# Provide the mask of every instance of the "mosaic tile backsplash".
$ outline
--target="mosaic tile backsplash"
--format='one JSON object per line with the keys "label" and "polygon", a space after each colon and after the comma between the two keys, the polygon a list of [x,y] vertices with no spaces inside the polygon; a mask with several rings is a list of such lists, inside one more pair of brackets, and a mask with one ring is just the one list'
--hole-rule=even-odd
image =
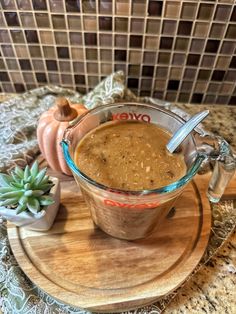
{"label": "mosaic tile backsplash", "polygon": [[90,0],[0,0],[0,88],[2,92],[21,92],[47,84],[54,84],[75,89],[80,92],[85,93],[94,87],[104,77],[117,70],[123,70],[126,76],[127,86],[139,96],[151,96],[168,101],[236,105],[236,4],[235,0],[195,1],[175,0],[177,1],[103,0],[98,1]]}

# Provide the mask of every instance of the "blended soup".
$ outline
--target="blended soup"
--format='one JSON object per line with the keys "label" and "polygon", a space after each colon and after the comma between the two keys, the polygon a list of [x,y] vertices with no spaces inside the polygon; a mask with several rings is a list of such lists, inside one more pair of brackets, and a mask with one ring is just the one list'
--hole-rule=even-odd
{"label": "blended soup", "polygon": [[128,121],[114,121],[105,123],[90,132],[81,140],[76,149],[74,159],[77,166],[82,172],[95,181],[111,188],[126,190],[133,190],[156,189],[176,181],[186,174],[186,166],[182,153],[177,153],[171,154],[166,150],[166,145],[171,137],[170,133],[154,124],[130,120]]}

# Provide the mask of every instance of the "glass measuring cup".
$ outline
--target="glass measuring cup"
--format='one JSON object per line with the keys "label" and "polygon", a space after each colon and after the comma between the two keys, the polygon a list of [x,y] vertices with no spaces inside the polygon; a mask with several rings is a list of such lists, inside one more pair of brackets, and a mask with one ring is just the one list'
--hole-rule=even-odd
{"label": "glass measuring cup", "polygon": [[181,146],[187,168],[186,174],[179,180],[161,188],[151,190],[129,191],[115,189],[102,185],[90,178],[79,169],[74,162],[74,157],[77,146],[81,139],[90,131],[102,124],[114,120],[135,120],[149,123],[153,123],[173,133],[183,125],[185,121],[174,113],[155,105],[135,103],[117,103],[117,104],[101,106],[95,108],[73,121],[65,131],[62,142],[62,146],[65,159],[73,174],[78,184],[91,212],[91,216],[95,224],[108,234],[118,238],[132,240],[144,237],[151,233],[166,216],[176,201],[183,191],[187,183],[190,182],[202,166],[213,162],[215,164],[212,176],[209,183],[208,194],[209,201],[218,202],[223,193],[225,188],[235,171],[235,161],[228,143],[219,137],[214,137],[206,133],[193,131],[184,141]]}

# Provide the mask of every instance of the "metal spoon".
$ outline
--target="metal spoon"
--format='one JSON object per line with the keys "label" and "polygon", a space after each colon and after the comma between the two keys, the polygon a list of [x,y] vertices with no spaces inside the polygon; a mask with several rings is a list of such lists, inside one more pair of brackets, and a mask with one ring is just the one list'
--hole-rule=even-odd
{"label": "metal spoon", "polygon": [[200,112],[195,115],[192,117],[183,125],[176,131],[166,146],[167,150],[171,153],[173,153],[176,149],[182,142],[191,132],[209,113],[209,110],[205,110],[205,111]]}

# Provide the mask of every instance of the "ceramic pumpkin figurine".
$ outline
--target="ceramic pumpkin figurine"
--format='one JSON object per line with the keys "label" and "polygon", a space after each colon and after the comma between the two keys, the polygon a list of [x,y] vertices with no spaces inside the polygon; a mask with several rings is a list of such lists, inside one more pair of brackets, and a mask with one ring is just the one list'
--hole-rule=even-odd
{"label": "ceramic pumpkin figurine", "polygon": [[69,122],[73,120],[78,116],[88,111],[83,105],[77,104],[72,104],[65,98],[57,98],[55,106],[54,106],[47,111],[42,114],[39,120],[37,130],[37,137],[40,150],[42,154],[48,163],[51,168],[56,171],[61,172],[68,175],[72,175],[70,170],[65,161],[60,143],[62,139],[65,130],[69,124]]}

